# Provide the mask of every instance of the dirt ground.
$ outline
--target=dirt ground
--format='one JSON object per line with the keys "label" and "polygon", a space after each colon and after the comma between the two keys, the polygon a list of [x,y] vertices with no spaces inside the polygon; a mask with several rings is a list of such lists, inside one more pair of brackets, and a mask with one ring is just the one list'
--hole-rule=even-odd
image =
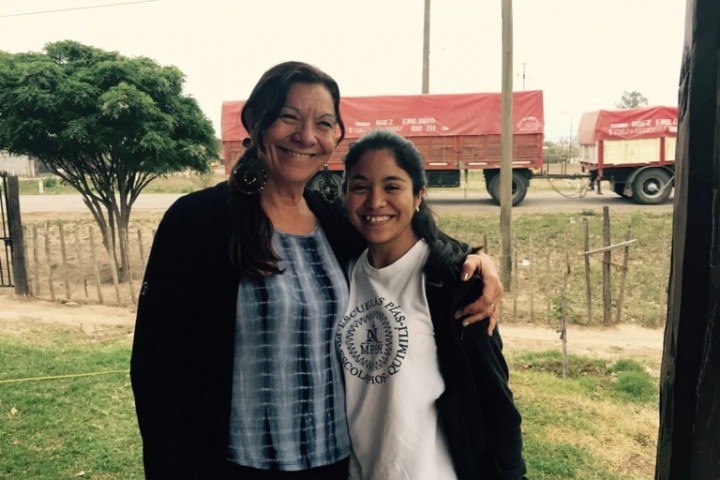
{"label": "dirt ground", "polygon": [[[25,299],[15,296],[11,289],[0,289],[0,333],[16,330],[23,322],[40,322],[60,324],[75,327],[89,334],[98,332],[105,328],[119,326],[133,327],[135,314],[132,308],[97,305],[80,305],[73,302],[63,303],[44,300]],[[629,324],[623,324],[609,328],[591,328],[572,325],[568,327],[568,353],[606,359],[633,358],[648,365],[657,375],[662,354],[663,342],[663,329],[649,329]],[[562,349],[562,345],[558,333],[550,326],[513,323],[504,323],[500,325],[506,351],[510,353],[517,351]]]}

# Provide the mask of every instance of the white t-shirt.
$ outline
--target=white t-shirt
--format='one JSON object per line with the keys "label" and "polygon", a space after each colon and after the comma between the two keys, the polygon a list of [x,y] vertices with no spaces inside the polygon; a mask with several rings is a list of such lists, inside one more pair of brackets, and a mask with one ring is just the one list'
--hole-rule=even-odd
{"label": "white t-shirt", "polygon": [[381,269],[375,269],[369,264],[366,249],[350,271],[350,300],[347,312],[339,325],[336,338],[341,354],[346,387],[346,407],[352,447],[350,462],[350,480],[456,480],[456,476],[434,402],[444,392],[444,383],[439,370],[434,332],[424,288],[423,268],[429,253],[428,245],[421,239],[401,258],[391,265]]}

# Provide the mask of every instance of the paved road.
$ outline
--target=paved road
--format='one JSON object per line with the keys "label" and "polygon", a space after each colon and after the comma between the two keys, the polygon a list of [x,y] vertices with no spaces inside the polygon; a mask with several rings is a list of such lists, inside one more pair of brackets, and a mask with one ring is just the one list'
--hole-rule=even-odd
{"label": "paved road", "polygon": [[[89,212],[88,207],[83,203],[81,195],[20,195],[20,204],[21,214],[25,213],[44,212]],[[177,194],[141,194],[133,206],[133,211],[164,211],[181,195]]]}
{"label": "paved road", "polygon": [[[580,212],[584,210],[595,210],[601,213],[603,206],[608,205],[612,211],[673,212],[673,201],[672,196],[664,203],[657,205],[639,205],[608,191],[599,196],[596,192],[589,192],[582,198],[574,197],[568,198],[555,191],[538,191],[528,193],[524,201],[513,209],[514,214],[535,213]],[[429,192],[429,198],[433,208],[438,214],[460,207],[463,212],[486,212],[491,209],[496,209],[499,213],[500,207],[495,205],[487,192],[471,193],[466,196],[462,190],[457,191]]]}
{"label": "paved road", "polygon": [[[672,197],[661,205],[641,206],[607,191],[604,195],[598,195],[594,192],[588,192],[584,198],[566,198],[554,191],[529,192],[523,203],[513,209],[516,214],[530,213],[579,212],[590,209],[601,211],[604,205],[608,205],[612,211],[671,212],[673,208]],[[437,213],[443,213],[447,211],[484,212],[494,209],[499,212],[499,207],[493,204],[490,196],[486,193],[471,192],[466,197],[463,191],[459,189],[455,191],[430,191],[429,198],[432,206]],[[21,213],[42,212],[84,212],[88,211],[79,195],[25,195],[20,197]],[[165,211],[181,194],[141,194],[133,207],[133,211]]]}

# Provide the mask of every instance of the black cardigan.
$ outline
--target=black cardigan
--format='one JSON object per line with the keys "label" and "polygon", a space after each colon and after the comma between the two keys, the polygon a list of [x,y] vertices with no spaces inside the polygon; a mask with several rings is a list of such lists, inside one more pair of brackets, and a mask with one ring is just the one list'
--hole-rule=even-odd
{"label": "black cardigan", "polygon": [[[226,457],[230,411],[236,301],[240,274],[229,262],[229,243],[232,231],[228,185],[222,184],[182,197],[169,208],[158,227],[146,270],[138,307],[131,363],[131,378],[142,441],[146,479],[201,480],[211,478],[222,466]],[[345,219],[338,205],[327,205],[317,193],[308,191],[304,197],[317,217],[339,261],[344,262],[359,251],[358,235]]]}
{"label": "black cardigan", "polygon": [[[512,393],[508,386],[508,368],[502,353],[502,341],[497,327],[491,337],[487,335],[487,320],[463,328],[453,315],[455,310],[479,297],[482,291],[482,279],[476,276],[468,282],[459,282],[457,268],[431,272],[426,268],[425,288],[434,329],[440,368],[445,384],[445,391],[437,401],[438,414],[448,440],[449,450],[459,480],[493,479],[516,480],[525,478],[526,469],[522,455],[521,416],[514,404]],[[432,248],[427,265],[434,263]]]}

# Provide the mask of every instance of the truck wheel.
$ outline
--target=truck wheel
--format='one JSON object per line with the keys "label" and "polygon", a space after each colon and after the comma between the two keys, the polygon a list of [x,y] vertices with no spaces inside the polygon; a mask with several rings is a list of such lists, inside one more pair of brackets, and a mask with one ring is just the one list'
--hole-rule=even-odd
{"label": "truck wheel", "polygon": [[634,201],[640,204],[657,204],[662,202],[667,199],[670,194],[671,187],[663,188],[670,180],[670,175],[664,170],[655,168],[641,171],[635,178],[632,185],[633,192],[632,197]]}
{"label": "truck wheel", "polygon": [[[526,195],[528,186],[526,178],[517,172],[512,172],[512,205],[515,206],[521,203],[524,199]],[[492,177],[487,186],[488,191],[496,205],[500,205],[500,174],[498,173]]]}
{"label": "truck wheel", "polygon": [[342,180],[339,175],[332,173],[328,174],[328,173],[319,172],[311,179],[308,185],[309,189],[322,193],[324,197],[331,200],[340,196],[342,187]]}

